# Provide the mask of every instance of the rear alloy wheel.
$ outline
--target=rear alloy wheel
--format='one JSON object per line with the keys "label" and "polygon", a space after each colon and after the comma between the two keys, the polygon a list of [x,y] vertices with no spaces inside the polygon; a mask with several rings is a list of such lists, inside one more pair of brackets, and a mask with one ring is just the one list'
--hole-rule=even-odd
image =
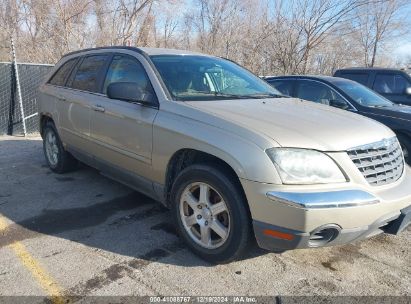
{"label": "rear alloy wheel", "polygon": [[60,173],[64,173],[72,170],[76,168],[78,162],[70,153],[65,150],[57,132],[54,123],[48,122],[44,128],[43,133],[43,149],[45,157],[49,167],[53,172]]}
{"label": "rear alloy wheel", "polygon": [[51,167],[56,167],[58,163],[59,155],[59,149],[57,143],[57,139],[55,133],[48,129],[45,135],[45,141],[44,145],[45,145],[46,156],[49,163]]}

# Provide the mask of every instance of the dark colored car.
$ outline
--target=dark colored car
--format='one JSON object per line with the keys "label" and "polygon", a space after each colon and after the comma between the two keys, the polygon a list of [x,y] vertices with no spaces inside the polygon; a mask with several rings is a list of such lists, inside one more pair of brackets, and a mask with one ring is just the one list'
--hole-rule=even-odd
{"label": "dark colored car", "polygon": [[396,133],[401,145],[403,149],[404,157],[409,165],[411,162],[409,155],[411,148],[411,107],[409,106],[395,104],[362,85],[354,81],[337,77],[317,76],[283,76],[279,77],[269,77],[264,79],[282,93],[286,95],[332,106],[357,113],[379,121],[389,127]]}
{"label": "dark colored car", "polygon": [[393,102],[398,104],[411,105],[411,79],[410,75],[403,71],[394,69],[380,68],[348,68],[337,70],[334,74],[334,76],[353,80],[370,88]]}

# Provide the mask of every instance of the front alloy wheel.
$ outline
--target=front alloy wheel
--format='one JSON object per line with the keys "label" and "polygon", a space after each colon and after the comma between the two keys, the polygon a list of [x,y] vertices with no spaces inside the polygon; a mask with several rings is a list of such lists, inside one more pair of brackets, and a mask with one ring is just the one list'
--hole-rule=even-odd
{"label": "front alloy wheel", "polygon": [[174,182],[171,191],[171,201],[172,213],[180,236],[192,251],[204,259],[214,263],[224,263],[240,258],[249,246],[251,238],[251,223],[246,199],[236,176],[224,168],[217,168],[209,164],[193,164],[181,171]]}
{"label": "front alloy wheel", "polygon": [[202,182],[196,182],[188,185],[184,190],[180,200],[180,213],[181,221],[186,231],[193,241],[205,248],[212,249],[222,246],[226,241],[230,232],[230,215],[226,203],[220,194],[212,187],[206,183]]}

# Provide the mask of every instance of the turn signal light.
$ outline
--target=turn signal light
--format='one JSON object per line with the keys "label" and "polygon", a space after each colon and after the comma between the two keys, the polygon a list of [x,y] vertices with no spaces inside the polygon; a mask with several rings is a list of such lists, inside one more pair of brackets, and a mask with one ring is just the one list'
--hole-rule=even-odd
{"label": "turn signal light", "polygon": [[294,239],[294,235],[286,233],[273,230],[269,229],[265,229],[263,232],[265,235],[281,239],[287,240],[289,241]]}

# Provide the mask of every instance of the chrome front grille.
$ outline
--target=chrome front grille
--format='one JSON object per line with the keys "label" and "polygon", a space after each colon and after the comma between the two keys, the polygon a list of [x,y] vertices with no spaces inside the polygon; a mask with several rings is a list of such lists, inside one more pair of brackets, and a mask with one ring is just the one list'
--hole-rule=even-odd
{"label": "chrome front grille", "polygon": [[348,155],[363,175],[370,185],[378,186],[388,184],[394,182],[400,178],[403,172],[404,166],[404,162],[401,148],[397,139],[394,137],[389,139],[355,148],[347,151]]}

